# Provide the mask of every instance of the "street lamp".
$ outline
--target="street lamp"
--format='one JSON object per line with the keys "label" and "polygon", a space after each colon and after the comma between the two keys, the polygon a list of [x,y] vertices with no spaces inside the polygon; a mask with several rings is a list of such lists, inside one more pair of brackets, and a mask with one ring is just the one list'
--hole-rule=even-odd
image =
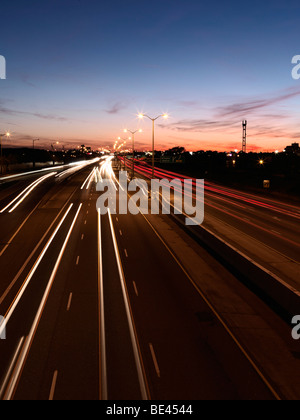
{"label": "street lamp", "polygon": [[133,152],[132,161],[132,178],[134,178],[134,164],[135,148],[134,139],[135,133],[139,132],[140,134],[142,131],[142,129],[137,130],[133,131],[126,129],[124,129],[125,134],[126,133],[128,132],[132,134],[132,148]]}
{"label": "street lamp", "polygon": [[54,145],[52,144],[51,143],[52,155],[53,166],[55,166],[55,153],[56,149],[54,149]]}
{"label": "street lamp", "polygon": [[3,175],[3,160],[2,145],[2,137],[6,137],[9,138],[11,134],[8,132],[4,133],[6,134],[0,134],[0,141],[1,157],[1,175]]}
{"label": "street lamp", "polygon": [[[118,141],[124,140],[123,141],[123,142],[118,148],[118,150],[124,145],[126,144],[127,140],[133,140],[131,139],[133,138],[129,137],[125,139],[125,138],[118,137]],[[126,169],[126,154],[124,154],[124,172]]]}
{"label": "street lamp", "polygon": [[145,114],[141,113],[137,116],[141,119],[142,119],[145,117],[146,117],[152,121],[152,179],[154,179],[154,167],[155,159],[154,152],[155,154],[154,147],[154,137],[155,125],[155,121],[161,117],[162,117],[165,119],[169,118],[168,114],[162,114],[156,117],[157,118],[152,118]]}

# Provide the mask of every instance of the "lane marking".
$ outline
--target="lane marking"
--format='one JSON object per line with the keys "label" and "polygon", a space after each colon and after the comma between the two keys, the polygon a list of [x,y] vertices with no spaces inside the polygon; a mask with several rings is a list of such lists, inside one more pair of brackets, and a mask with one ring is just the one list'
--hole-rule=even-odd
{"label": "lane marking", "polygon": [[133,281],[133,284],[136,295],[139,296],[139,295],[135,281]]}
{"label": "lane marking", "polygon": [[78,266],[79,265],[80,257],[79,255],[76,260],[76,266]]}
{"label": "lane marking", "polygon": [[49,401],[53,401],[54,397],[54,395],[56,387],[57,380],[58,374],[58,373],[57,369],[54,373],[51,386],[49,397]]}
{"label": "lane marking", "polygon": [[276,234],[281,236],[282,234],[279,232],[275,230],[271,230],[272,232]]}
{"label": "lane marking", "polygon": [[149,343],[150,350],[154,365],[156,373],[159,379],[161,376],[160,369],[158,364],[156,356],[152,343]]}
{"label": "lane marking", "polygon": [[67,307],[67,311],[71,310],[70,309],[73,295],[72,291],[69,296]]}
{"label": "lane marking", "polygon": [[128,254],[126,249],[124,249],[125,256],[128,258]]}
{"label": "lane marking", "polygon": [[81,240],[85,239],[84,238],[84,234],[81,235]]}

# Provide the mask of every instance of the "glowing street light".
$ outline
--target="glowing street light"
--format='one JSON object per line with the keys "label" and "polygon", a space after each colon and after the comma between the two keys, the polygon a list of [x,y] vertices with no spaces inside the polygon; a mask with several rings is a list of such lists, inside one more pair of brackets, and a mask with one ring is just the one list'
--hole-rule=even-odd
{"label": "glowing street light", "polygon": [[152,121],[152,179],[154,179],[154,171],[155,155],[154,157],[155,151],[154,149],[155,145],[154,135],[155,127],[155,121],[160,118],[168,119],[168,114],[162,114],[156,117],[157,118],[152,118],[145,114],[141,113],[137,115],[140,119],[144,119],[142,118],[146,117]]}
{"label": "glowing street light", "polygon": [[134,178],[134,162],[135,150],[134,139],[135,135],[137,132],[141,133],[142,131],[142,129],[137,130],[133,131],[126,129],[124,129],[124,133],[126,133],[128,132],[132,134],[132,150],[133,154],[132,159],[132,178]]}
{"label": "glowing street light", "polygon": [[2,137],[6,137],[8,138],[12,135],[8,132],[4,133],[6,134],[0,134],[0,141],[1,157],[1,175],[3,175],[3,160],[2,145]]}

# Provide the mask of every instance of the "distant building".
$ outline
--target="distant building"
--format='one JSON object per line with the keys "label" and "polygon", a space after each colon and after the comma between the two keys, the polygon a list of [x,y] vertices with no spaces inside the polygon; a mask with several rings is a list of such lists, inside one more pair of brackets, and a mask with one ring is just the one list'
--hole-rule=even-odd
{"label": "distant building", "polygon": [[291,145],[286,147],[285,150],[286,153],[293,154],[291,153],[299,155],[300,153],[300,148],[299,143],[294,143]]}

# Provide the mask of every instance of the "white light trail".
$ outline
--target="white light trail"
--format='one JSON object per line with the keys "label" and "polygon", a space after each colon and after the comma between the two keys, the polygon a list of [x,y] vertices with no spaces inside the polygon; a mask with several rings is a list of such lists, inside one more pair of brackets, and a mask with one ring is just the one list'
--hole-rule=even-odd
{"label": "white light trail", "polygon": [[88,190],[93,179],[95,178],[96,174],[96,167],[94,167],[92,174],[87,185],[86,189]]}
{"label": "white light trail", "polygon": [[[13,373],[13,377],[9,385],[8,389],[4,398],[6,400],[10,400],[13,395],[25,362],[33,340],[44,309],[56,275],[65,251],[79,214],[82,206],[82,203],[81,203],[74,218],[65,240],[51,275],[39,307],[34,320],[30,331],[28,336],[26,337],[26,341],[22,349],[22,352],[19,358],[18,363]],[[64,220],[74,204],[71,204],[67,212],[61,222],[56,231],[49,242],[49,246]],[[45,254],[43,253],[42,259]],[[39,262],[41,261],[39,258]]]}
{"label": "white light trail", "polygon": [[95,168],[93,168],[93,169],[82,185],[81,188],[81,190],[83,190],[88,182],[89,182],[90,178],[93,176]]}
{"label": "white light trail", "polygon": [[0,211],[0,213],[2,213],[8,209],[10,207],[18,200],[19,200],[15,205],[9,212],[10,213],[14,211],[24,200],[39,184],[48,178],[56,174],[56,172],[49,174],[42,177],[35,181],[26,188],[13,200],[5,207]]}
{"label": "white light trail", "polygon": [[[9,310],[5,316],[5,323],[7,324],[18,304],[29,284],[33,276],[41,262],[47,251],[54,239],[70,211],[73,206],[73,202],[64,215],[59,224],[46,245],[35,264],[26,279],[26,280],[23,285],[13,303],[13,305],[11,305]],[[4,326],[0,323],[0,335],[2,334]]]}
{"label": "white light trail", "polygon": [[119,250],[113,224],[110,210],[108,208],[108,213],[112,239],[114,247],[115,255],[119,273],[120,280],[124,302],[127,316],[128,323],[134,355],[139,381],[141,394],[143,400],[148,400],[147,386],[142,359],[140,354],[138,340],[135,331],[136,331],[133,320],[132,315],[125,278],[123,269]]}

